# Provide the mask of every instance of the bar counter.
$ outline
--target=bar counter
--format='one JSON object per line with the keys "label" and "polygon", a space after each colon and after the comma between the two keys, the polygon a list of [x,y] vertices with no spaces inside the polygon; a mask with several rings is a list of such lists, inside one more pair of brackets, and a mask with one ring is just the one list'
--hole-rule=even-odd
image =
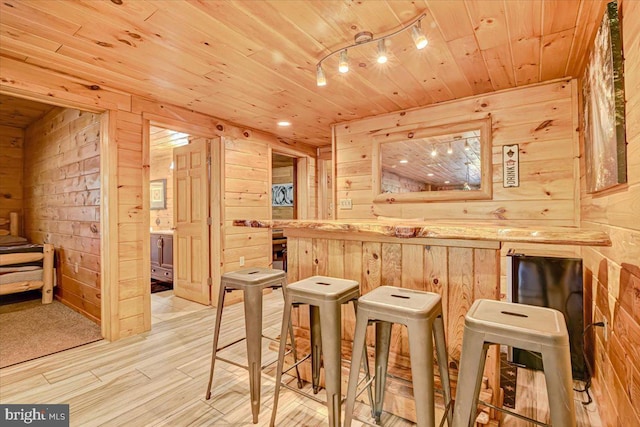
{"label": "bar counter", "polygon": [[[603,232],[566,227],[520,227],[475,223],[419,221],[396,219],[363,221],[295,220],[234,220],[234,226],[282,229],[287,239],[288,267],[287,279],[289,283],[315,275],[325,275],[360,281],[362,295],[378,286],[388,285],[439,293],[442,299],[450,372],[455,381],[461,352],[464,317],[472,303],[479,298],[500,299],[500,250],[503,242],[537,243],[555,245],[611,246],[610,238]],[[408,345],[405,331],[394,325],[389,363],[397,377],[410,378]],[[499,348],[493,345],[489,352],[485,370],[487,380],[484,397],[496,405],[502,404],[499,386]],[[385,401],[385,408],[398,415],[413,420],[413,405],[405,386],[391,382],[388,386],[397,390],[387,393],[389,402]],[[355,318],[351,309],[343,311],[343,338],[347,352],[353,337]],[[297,323],[303,333],[308,327],[306,316],[300,316]],[[486,422],[496,417],[495,411],[486,412]],[[368,346],[373,347],[373,341],[369,339]]]}

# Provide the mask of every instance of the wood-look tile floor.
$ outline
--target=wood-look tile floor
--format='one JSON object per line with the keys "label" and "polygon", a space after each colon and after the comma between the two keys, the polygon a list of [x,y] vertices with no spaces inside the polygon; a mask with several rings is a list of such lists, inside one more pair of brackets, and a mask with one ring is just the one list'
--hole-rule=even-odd
{"label": "wood-look tile floor", "polygon": [[[209,371],[215,309],[179,299],[168,293],[152,294],[154,312],[151,332],[113,342],[101,341],[0,370],[0,403],[65,403],[70,405],[70,426],[252,426],[247,371],[220,361],[216,363],[213,394],[211,400],[204,400]],[[327,425],[326,406],[282,388],[276,426],[312,427]],[[526,375],[519,379],[525,408],[534,409],[541,419],[545,419],[546,397],[538,376],[532,375],[525,383]],[[244,330],[243,308],[241,303],[224,309],[220,343],[231,342]],[[279,331],[282,302],[281,293],[265,294],[263,322],[266,336],[276,336]],[[270,367],[262,376],[262,399],[259,426],[268,426],[271,414],[274,386],[274,368]],[[579,426],[600,426],[595,403],[585,408],[577,401]],[[385,413],[381,424],[394,427],[413,426],[410,422]],[[368,417],[368,406],[357,404],[358,420],[353,426],[373,425]],[[227,356],[242,361],[245,354],[242,342],[227,349]],[[502,425],[509,427],[530,425],[506,416]],[[275,360],[275,352],[265,343],[263,360]]]}

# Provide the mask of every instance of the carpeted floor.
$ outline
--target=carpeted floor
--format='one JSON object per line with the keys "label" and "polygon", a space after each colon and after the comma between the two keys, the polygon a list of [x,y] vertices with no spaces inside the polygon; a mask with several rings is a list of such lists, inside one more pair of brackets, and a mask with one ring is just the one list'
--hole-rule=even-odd
{"label": "carpeted floor", "polygon": [[97,341],[102,339],[100,326],[55,300],[50,304],[43,305],[39,299],[0,305],[0,368],[8,366],[64,350]]}

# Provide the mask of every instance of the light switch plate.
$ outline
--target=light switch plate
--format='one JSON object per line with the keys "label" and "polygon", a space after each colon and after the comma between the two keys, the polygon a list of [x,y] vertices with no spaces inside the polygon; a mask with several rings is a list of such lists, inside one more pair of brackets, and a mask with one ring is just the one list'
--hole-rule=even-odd
{"label": "light switch plate", "polygon": [[342,209],[352,209],[352,200],[350,199],[340,199],[339,202],[339,208]]}

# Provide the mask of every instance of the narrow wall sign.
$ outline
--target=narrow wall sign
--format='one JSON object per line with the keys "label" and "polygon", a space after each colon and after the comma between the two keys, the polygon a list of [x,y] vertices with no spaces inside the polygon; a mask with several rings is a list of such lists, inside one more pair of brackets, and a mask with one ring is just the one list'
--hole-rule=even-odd
{"label": "narrow wall sign", "polygon": [[519,148],[518,143],[514,145],[509,145],[503,146],[503,187],[507,188],[510,187],[519,187]]}

